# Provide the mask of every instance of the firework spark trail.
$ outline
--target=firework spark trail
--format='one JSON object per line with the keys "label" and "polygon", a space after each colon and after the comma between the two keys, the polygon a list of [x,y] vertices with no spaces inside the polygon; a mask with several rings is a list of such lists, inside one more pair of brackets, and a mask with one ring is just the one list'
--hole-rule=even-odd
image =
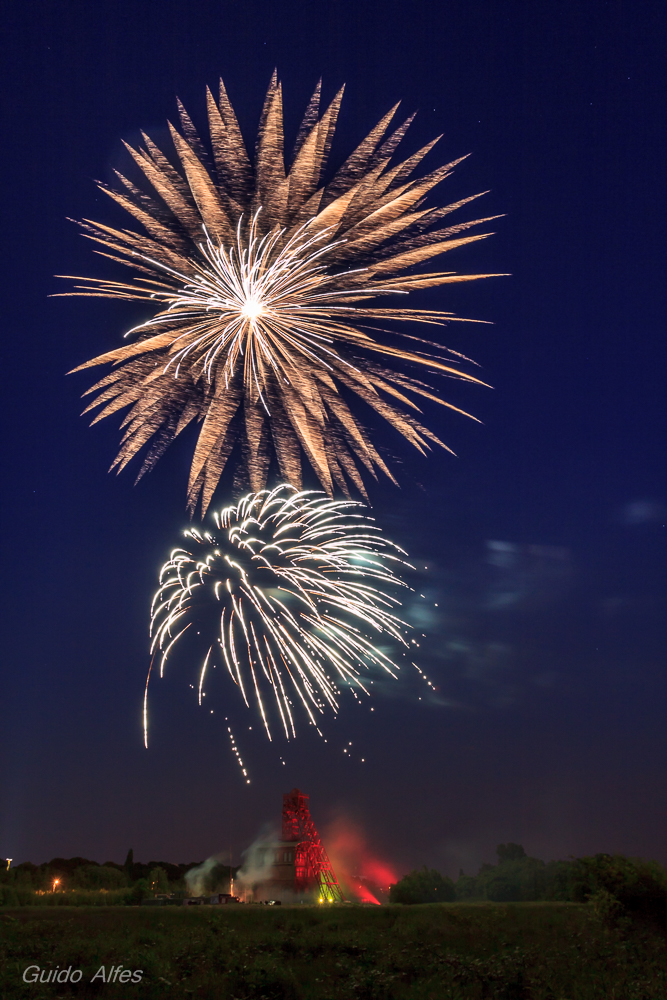
{"label": "firework spark trail", "polygon": [[393,613],[400,601],[384,588],[407,586],[394,574],[394,568],[407,565],[402,550],[382,536],[359,502],[331,500],[322,492],[298,491],[287,484],[250,494],[215,516],[216,534],[191,528],[185,532],[190,547],[174,549],[162,569],[151,612],[152,658],[161,653],[162,668],[179,637],[195,622],[206,629],[212,621],[219,634],[206,653],[199,675],[198,698],[202,704],[204,678],[218,648],[231,678],[248,708],[253,700],[271,740],[271,704],[287,739],[297,736],[293,707],[298,703],[313,726],[326,709],[337,713],[341,686],[369,694],[363,678],[375,669],[396,677],[397,665],[374,644],[380,636],[408,647],[404,634],[408,626]]}
{"label": "firework spark trail", "polygon": [[185,110],[179,105],[183,135],[170,126],[179,169],[144,135],[144,150],[127,149],[153,191],[149,194],[118,173],[122,192],[101,188],[144,227],[145,235],[84,220],[84,234],[105,248],[99,253],[133,269],[132,280],[83,279],[72,294],[149,301],[158,309],[151,319],[130,331],[133,342],[88,361],[80,369],[113,362],[113,369],[88,391],[96,395],[86,411],[102,406],[93,422],[129,407],[122,423],[124,433],[114,466],[120,471],[145,445],[149,445],[139,475],[151,469],[171,443],[193,420],[201,423],[188,483],[188,507],[206,510],[236,441],[241,442],[249,485],[255,492],[265,487],[273,455],[283,479],[300,489],[304,453],[329,496],[337,486],[348,497],[350,484],[366,495],[360,471],[391,475],[350,403],[355,396],[422,452],[441,440],[420,423],[414,395],[463,413],[422,381],[396,368],[401,366],[484,384],[461,368],[464,356],[408,334],[416,349],[397,346],[395,323],[416,322],[440,325],[457,317],[444,311],[375,306],[373,299],[491,275],[446,272],[412,273],[413,267],[489,234],[465,235],[465,231],[497,216],[449,225],[448,216],[478,195],[441,207],[424,207],[424,198],[460,163],[458,159],[421,177],[411,177],[434,141],[401,163],[389,166],[412,118],[387,134],[397,107],[390,111],[327,183],[322,182],[343,91],[320,116],[318,87],[308,107],[289,170],[283,164],[282,88],[273,75],[259,126],[255,164],[250,164],[232,107],[221,83],[219,103],[207,96],[213,166]]}
{"label": "firework spark trail", "polygon": [[[239,766],[245,779],[246,784],[252,783],[248,777],[248,773],[240,754],[235,738],[230,727],[228,725],[227,730],[230,741],[230,748],[236,757]],[[225,721],[229,721],[226,718]]]}

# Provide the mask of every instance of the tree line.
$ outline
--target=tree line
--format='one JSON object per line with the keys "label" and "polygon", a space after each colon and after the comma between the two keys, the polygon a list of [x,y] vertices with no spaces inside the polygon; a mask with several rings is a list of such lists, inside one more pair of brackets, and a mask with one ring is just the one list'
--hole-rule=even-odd
{"label": "tree line", "polygon": [[26,891],[42,893],[49,892],[93,892],[102,890],[110,892],[138,887],[147,894],[185,890],[185,874],[202,863],[174,864],[164,861],[134,862],[133,850],[129,849],[124,865],[109,860],[103,864],[81,857],[66,859],[59,857],[38,865],[26,861],[13,867],[0,863],[0,888],[4,897],[8,897],[13,889],[20,894]]}
{"label": "tree line", "polygon": [[[390,888],[389,902],[415,904],[446,902],[470,902],[591,901],[603,915],[647,912],[667,922],[667,869],[653,861],[606,854],[548,862],[528,856],[521,845],[510,843],[497,845],[497,864],[483,863],[476,876],[461,872],[455,881],[435,870],[424,867],[411,872]],[[11,867],[0,861],[0,905],[26,904],[38,894],[54,893],[83,898],[84,894],[113,894],[117,903],[140,903],[142,899],[161,893],[174,893],[179,896],[187,894],[186,873],[203,863],[177,864],[161,861],[135,862],[131,849],[122,865],[110,861],[102,864],[80,857],[67,859],[55,858],[39,866],[28,862]],[[217,862],[205,875],[202,892],[228,891],[230,875],[235,876],[237,869]]]}
{"label": "tree line", "polygon": [[476,876],[467,875],[461,870],[456,882],[433,869],[421,868],[410,873],[390,888],[390,902],[406,904],[465,901],[472,902],[490,901],[500,902],[557,901],[585,902],[592,901],[603,914],[645,912],[667,922],[667,869],[655,861],[601,853],[594,856],[547,862],[528,856],[521,845],[510,843],[497,846],[497,864],[482,864]]}

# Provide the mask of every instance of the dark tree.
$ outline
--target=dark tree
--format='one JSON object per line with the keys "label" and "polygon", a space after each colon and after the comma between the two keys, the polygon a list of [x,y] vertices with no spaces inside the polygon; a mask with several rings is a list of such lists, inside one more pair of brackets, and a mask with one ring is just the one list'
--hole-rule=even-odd
{"label": "dark tree", "polygon": [[148,883],[151,893],[167,893],[169,890],[169,883],[167,873],[163,867],[159,866],[151,869],[148,878]]}
{"label": "dark tree", "polygon": [[78,867],[69,880],[68,887],[89,890],[109,890],[125,888],[128,880],[123,869],[116,866],[83,865]]}
{"label": "dark tree", "polygon": [[506,844],[499,844],[496,849],[499,864],[500,864],[506,861],[517,861],[526,857],[525,849],[521,845],[510,842]]}

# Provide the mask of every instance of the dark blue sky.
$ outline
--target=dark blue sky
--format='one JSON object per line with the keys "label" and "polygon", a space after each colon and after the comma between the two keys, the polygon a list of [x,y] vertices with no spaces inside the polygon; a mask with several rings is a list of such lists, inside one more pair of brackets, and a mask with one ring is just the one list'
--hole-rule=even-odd
{"label": "dark blue sky", "polygon": [[[282,793],[296,784],[308,792],[320,827],[343,814],[364,828],[370,843],[401,870],[426,862],[452,874],[492,859],[496,843],[513,839],[541,858],[614,850],[667,860],[665,701],[665,278],[664,6],[657,3],[560,0],[550,2],[335,0],[331,2],[128,0],[24,2],[5,7],[3,38],[3,486],[2,503],[3,619],[0,855],[38,862],[58,854],[122,861],[130,845],[138,857],[190,862],[231,846],[237,856],[264,821],[278,817]],[[464,271],[510,271],[514,277],[424,294],[419,303],[493,321],[495,326],[452,325],[442,340],[478,360],[493,390],[453,386],[455,397],[484,421],[483,427],[429,412],[429,423],[459,454],[419,458],[381,429],[378,440],[400,458],[401,491],[383,483],[371,492],[375,516],[420,568],[415,602],[422,664],[438,684],[438,698],[419,702],[411,685],[395,687],[361,710],[352,702],[328,728],[329,743],[306,737],[287,748],[269,746],[233,706],[237,740],[253,781],[245,787],[220,722],[230,693],[222,683],[211,693],[216,715],[197,709],[186,662],[153,689],[151,748],[141,745],[140,708],[147,661],[147,609],[157,569],[183,526],[189,443],[183,442],[135,489],[132,474],[106,475],[119,435],[113,419],[91,430],[79,415],[87,377],[64,372],[116,344],[138,314],[120,302],[47,298],[60,287],[53,274],[111,274],[66,217],[122,221],[92,182],[127,164],[120,140],[135,141],[141,128],[159,140],[180,96],[196,121],[203,121],[205,87],[223,76],[249,142],[274,65],[283,80],[288,130],[293,131],[320,74],[327,96],[348,83],[333,158],[337,163],[397,99],[418,112],[406,152],[445,132],[432,165],[472,151],[443,194],[451,200],[489,187],[484,214],[506,213],[493,239],[462,250],[453,265]],[[357,757],[343,760],[342,747],[352,741]]]}

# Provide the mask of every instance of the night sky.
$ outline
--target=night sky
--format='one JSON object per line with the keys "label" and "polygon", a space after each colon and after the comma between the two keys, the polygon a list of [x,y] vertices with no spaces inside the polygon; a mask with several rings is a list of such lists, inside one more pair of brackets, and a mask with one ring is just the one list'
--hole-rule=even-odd
{"label": "night sky", "polygon": [[[235,860],[265,822],[278,820],[283,793],[295,785],[310,794],[314,820],[322,830],[342,819],[361,830],[372,850],[401,872],[425,863],[453,876],[494,858],[495,844],[513,840],[544,860],[604,851],[667,859],[665,613],[665,277],[664,5],[626,0],[508,2],[180,0],[25,0],[5,7],[2,100],[4,125],[2,350],[3,374],[1,856],[36,862],[75,855],[121,862],[131,846],[136,858],[187,862],[232,849]],[[151,747],[142,747],[141,703],[148,660],[147,614],[157,570],[186,525],[185,491],[192,438],[180,441],[136,488],[132,471],[107,475],[119,437],[116,417],[90,429],[80,413],[89,375],[64,376],[70,368],[120,343],[120,336],[144,315],[131,304],[48,296],[65,288],[55,274],[117,275],[119,269],[95,256],[68,217],[132,225],[93,184],[129,162],[120,141],[137,142],[142,128],[160,143],[179,97],[204,130],[204,90],[223,76],[249,144],[274,65],[284,85],[287,132],[292,135],[320,75],[326,99],[348,84],[332,157],[337,165],[396,100],[419,113],[405,143],[406,155],[443,132],[429,167],[472,153],[438,192],[450,201],[488,188],[482,214],[506,213],[493,238],[452,254],[452,268],[513,275],[413,296],[413,304],[491,321],[494,325],[453,324],[441,333],[444,343],[475,358],[493,390],[447,383],[450,398],[479,416],[483,426],[427,408],[427,422],[457,452],[421,458],[382,426],[375,439],[395,457],[400,490],[385,481],[370,488],[373,515],[418,567],[408,608],[420,642],[419,662],[439,688],[434,697],[406,678],[359,707],[350,697],[325,729],[326,745],[315,734],[270,746],[223,680],[211,685],[207,710],[199,708],[190,688],[197,664],[180,661],[151,691]],[[252,780],[245,786],[222,719],[229,713]],[[231,479],[225,479],[216,503],[230,502]]]}

